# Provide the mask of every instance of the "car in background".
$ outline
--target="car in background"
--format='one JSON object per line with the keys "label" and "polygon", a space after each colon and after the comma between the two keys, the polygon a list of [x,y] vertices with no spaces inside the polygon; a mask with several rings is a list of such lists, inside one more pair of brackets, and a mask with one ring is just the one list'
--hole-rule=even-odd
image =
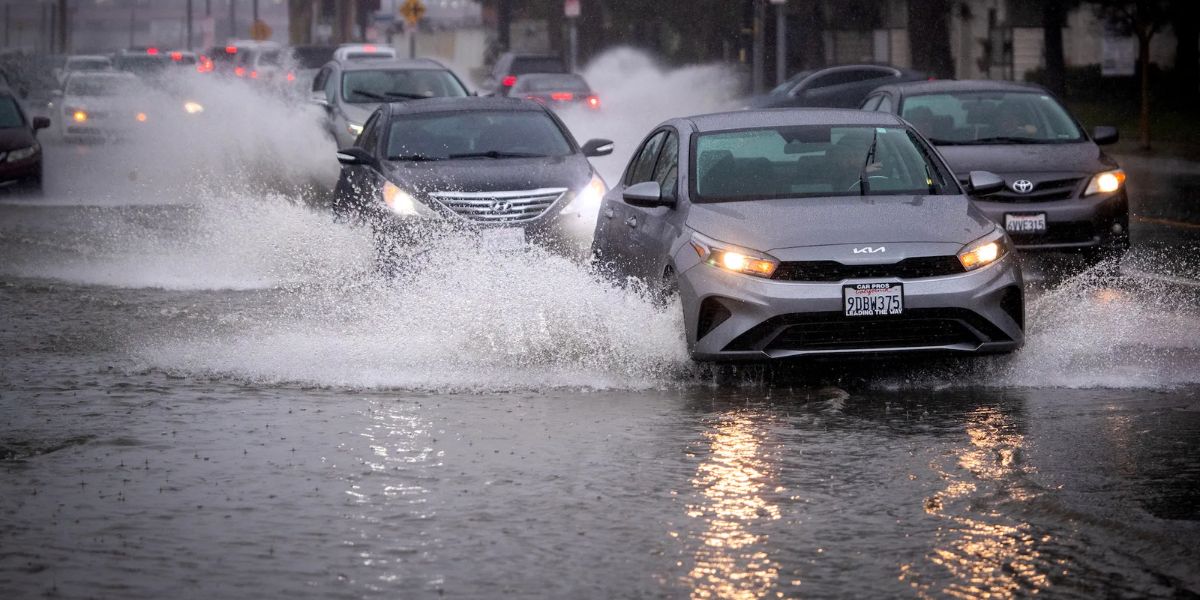
{"label": "car in background", "polygon": [[880,87],[869,96],[862,108],[901,115],[934,144],[957,176],[965,179],[972,170],[996,171],[1006,182],[1000,191],[976,198],[977,206],[1006,228],[1018,247],[1024,250],[1064,250],[1081,252],[1094,261],[1125,252],[1129,245],[1129,209],[1123,169],[1099,147],[1119,140],[1116,128],[1098,126],[1090,136],[1051,93],[1038,85],[998,81],[939,81]]}
{"label": "car in background", "polygon": [[751,98],[748,108],[818,107],[823,108],[858,108],[868,94],[877,87],[888,84],[912,81],[924,81],[929,79],[927,75],[917,71],[885,65],[860,64],[838,66],[798,73],[766,94]]}
{"label": "car in background", "polygon": [[565,63],[560,56],[554,55],[507,52],[499,57],[490,74],[484,82],[484,88],[499,96],[508,96],[512,87],[520,76],[535,73],[569,73]]}
{"label": "car in background", "polygon": [[294,64],[296,79],[296,89],[311,90],[313,81],[320,68],[331,61],[338,46],[316,45],[302,45],[291,48],[291,58]]}
{"label": "car in background", "polygon": [[580,147],[564,124],[547,107],[517,99],[465,97],[382,104],[366,123],[364,131],[351,147],[339,149],[338,159],[344,165],[335,192],[334,209],[339,215],[355,217],[371,225],[383,259],[387,260],[396,252],[420,249],[430,236],[446,231],[477,232],[493,249],[520,248],[527,242],[540,243],[570,255],[582,256],[588,247],[605,184],[587,158],[611,154],[613,142],[593,139]]}
{"label": "car in background", "polygon": [[120,71],[110,72],[89,72],[75,73],[67,79],[57,101],[63,139],[68,142],[113,140],[127,136],[136,128],[150,121],[149,106],[135,104],[140,101],[148,104],[148,93],[142,80],[131,73]]}
{"label": "car in background", "polygon": [[360,134],[367,119],[381,104],[409,100],[420,100],[439,97],[461,97],[469,95],[468,90],[454,73],[438,62],[428,59],[403,60],[395,59],[360,59],[330,62],[319,71],[312,84],[311,99],[325,109],[327,116],[327,128],[340,147],[349,147]]}
{"label": "car in background", "polygon": [[234,63],[234,75],[252,82],[270,86],[281,87],[293,84],[296,79],[295,72],[291,68],[291,61],[289,53],[279,44],[272,42],[261,42],[245,48],[237,53]]}
{"label": "car in background", "polygon": [[531,100],[556,109],[572,107],[585,107],[592,110],[600,110],[600,98],[591,89],[582,76],[570,73],[560,74],[540,74],[519,75],[508,96]]}
{"label": "car in background", "polygon": [[144,80],[151,80],[161,77],[171,65],[171,60],[166,54],[155,47],[149,47],[144,49],[138,48],[120,51],[113,55],[113,66],[115,70],[132,74]]}
{"label": "car in background", "polygon": [[199,71],[199,66],[201,63],[201,59],[200,55],[194,52],[186,50],[172,50],[165,53],[172,67],[181,68],[190,71],[194,70]]}
{"label": "car in background", "polygon": [[338,46],[334,52],[331,60],[338,61],[360,60],[371,59],[396,59],[398,56],[396,49],[387,45],[349,43]]}
{"label": "car in background", "polygon": [[215,46],[208,49],[203,55],[208,61],[202,60],[198,70],[224,76],[234,76],[235,62],[239,54],[255,46],[258,42],[246,40],[233,40],[222,46]]}
{"label": "car in background", "polygon": [[0,189],[7,188],[20,192],[40,193],[42,186],[42,148],[36,136],[38,130],[49,127],[50,121],[45,117],[30,117],[24,110],[12,90],[5,85],[0,85]]}
{"label": "car in background", "polygon": [[113,70],[113,62],[108,56],[100,55],[74,55],[67,58],[62,68],[56,70],[56,77],[60,83],[65,81],[66,77],[75,72],[100,71],[106,71]]}
{"label": "car in background", "polygon": [[[807,356],[928,352],[971,354],[1013,351],[1024,342],[1024,304],[1021,273],[1007,234],[975,206],[934,150],[918,133],[896,116],[847,110],[738,111],[674,119],[655,127],[634,153],[622,177],[604,198],[592,246],[597,262],[620,280],[639,279],[662,298],[678,295],[683,310],[687,345],[693,358],[704,361],[756,361]],[[996,175],[976,171],[969,182],[975,192],[993,191],[1003,184]]]}

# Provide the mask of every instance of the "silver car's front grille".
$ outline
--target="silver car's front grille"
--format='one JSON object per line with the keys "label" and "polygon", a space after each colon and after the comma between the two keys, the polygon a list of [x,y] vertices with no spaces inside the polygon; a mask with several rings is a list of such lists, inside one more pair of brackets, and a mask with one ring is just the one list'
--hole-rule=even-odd
{"label": "silver car's front grille", "polygon": [[429,195],[464,218],[474,221],[489,223],[519,223],[534,220],[543,214],[566,193],[567,188],[543,188],[534,190],[483,192],[434,192]]}

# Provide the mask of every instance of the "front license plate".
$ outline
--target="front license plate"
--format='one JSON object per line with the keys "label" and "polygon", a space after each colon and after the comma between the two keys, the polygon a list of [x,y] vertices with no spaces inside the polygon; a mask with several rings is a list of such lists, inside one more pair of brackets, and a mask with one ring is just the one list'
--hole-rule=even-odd
{"label": "front license plate", "polygon": [[903,311],[903,285],[898,283],[866,283],[843,286],[843,292],[845,315],[850,317],[900,315]]}
{"label": "front license plate", "polygon": [[516,249],[525,246],[525,230],[519,227],[502,227],[500,228],[494,228],[484,229],[480,231],[480,238],[483,243],[488,246],[495,249]]}
{"label": "front license plate", "polygon": [[1043,212],[1036,214],[1005,214],[1005,229],[1011,233],[1041,233],[1047,230],[1046,216]]}

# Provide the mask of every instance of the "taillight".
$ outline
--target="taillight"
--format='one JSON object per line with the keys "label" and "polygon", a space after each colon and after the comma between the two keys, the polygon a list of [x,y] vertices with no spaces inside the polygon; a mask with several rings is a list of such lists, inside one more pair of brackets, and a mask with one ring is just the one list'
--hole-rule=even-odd
{"label": "taillight", "polygon": [[551,94],[551,99],[557,101],[570,101],[574,99],[574,94],[570,92],[555,92]]}
{"label": "taillight", "polygon": [[155,55],[159,54],[159,49],[155,47],[150,47],[146,49],[146,54],[151,55]]}
{"label": "taillight", "polygon": [[244,68],[240,66],[235,68],[234,72],[237,77],[244,77],[246,72],[245,66]]}
{"label": "taillight", "polygon": [[511,87],[516,84],[517,78],[515,75],[507,75],[502,79],[501,84],[504,87]]}
{"label": "taillight", "polygon": [[363,47],[363,50],[366,52],[372,53],[376,51],[376,46],[368,44]]}
{"label": "taillight", "polygon": [[600,106],[600,99],[596,95],[592,95],[587,98],[587,104],[589,108],[594,109],[598,109]]}
{"label": "taillight", "polygon": [[230,45],[232,46],[226,46],[224,51],[228,54],[236,54],[237,52],[237,48],[238,47]]}
{"label": "taillight", "polygon": [[170,52],[170,57],[172,61],[177,62],[182,61],[182,53],[178,51]]}
{"label": "taillight", "polygon": [[258,77],[258,73],[255,69],[250,72],[250,78],[255,79],[259,78]]}
{"label": "taillight", "polygon": [[290,82],[291,82],[295,81],[296,77],[294,73],[290,72],[286,74],[286,80]]}

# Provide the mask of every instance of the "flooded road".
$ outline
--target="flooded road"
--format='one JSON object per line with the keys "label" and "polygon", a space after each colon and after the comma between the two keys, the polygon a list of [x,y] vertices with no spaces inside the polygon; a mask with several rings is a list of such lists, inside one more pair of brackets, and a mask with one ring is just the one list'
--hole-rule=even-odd
{"label": "flooded road", "polygon": [[46,198],[0,198],[0,598],[404,597],[753,598],[784,597],[1197,596],[1200,529],[1200,243],[1193,229],[1135,221],[1135,248],[1117,272],[1031,261],[1029,344],[1017,355],[965,361],[866,361],[713,372],[686,359],[677,307],[662,308],[570,261],[535,250],[499,254],[455,239],[430,250],[436,268],[392,280],[373,274],[371,240],[290,194],[204,179],[155,148],[155,169],[131,168],[127,149],[50,145]]}

